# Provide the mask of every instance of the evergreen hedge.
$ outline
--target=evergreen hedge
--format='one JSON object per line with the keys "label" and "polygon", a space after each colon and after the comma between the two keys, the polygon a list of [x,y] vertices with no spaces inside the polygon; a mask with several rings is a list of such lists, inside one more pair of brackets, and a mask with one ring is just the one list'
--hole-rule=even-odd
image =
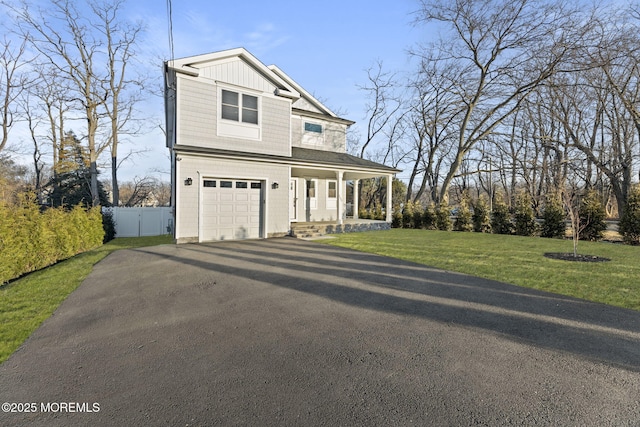
{"label": "evergreen hedge", "polygon": [[86,210],[79,205],[68,211],[61,208],[52,208],[41,212],[34,198],[23,196],[17,203],[10,205],[0,202],[0,285],[24,274],[49,266],[57,262],[102,245],[104,234],[100,207]]}

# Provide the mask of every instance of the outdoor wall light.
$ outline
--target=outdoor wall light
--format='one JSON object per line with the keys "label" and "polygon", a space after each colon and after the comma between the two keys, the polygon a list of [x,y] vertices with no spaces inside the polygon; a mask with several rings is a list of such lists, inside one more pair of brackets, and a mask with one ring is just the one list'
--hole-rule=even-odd
{"label": "outdoor wall light", "polygon": [[193,181],[192,178],[188,177],[189,178],[186,178],[184,182],[185,186],[189,186],[192,185]]}
{"label": "outdoor wall light", "polygon": [[272,189],[274,189],[274,190],[279,188],[279,184],[276,180],[276,182],[273,182],[272,185]]}

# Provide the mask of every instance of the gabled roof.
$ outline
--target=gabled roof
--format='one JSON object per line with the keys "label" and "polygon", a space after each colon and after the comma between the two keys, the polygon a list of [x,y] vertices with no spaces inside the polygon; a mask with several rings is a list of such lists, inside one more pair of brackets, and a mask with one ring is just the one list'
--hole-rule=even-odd
{"label": "gabled roof", "polygon": [[210,53],[177,59],[167,62],[167,67],[175,72],[190,75],[196,77],[200,75],[200,69],[204,68],[208,65],[215,62],[225,60],[232,58],[239,58],[244,61],[269,81],[277,88],[275,92],[276,95],[292,99],[294,102],[302,97],[321,113],[294,108],[296,112],[302,114],[335,120],[343,123],[349,126],[355,122],[345,119],[340,118],[333,112],[298,84],[278,67],[274,65],[267,66],[264,64],[243,47]]}
{"label": "gabled roof", "polygon": [[337,118],[337,115],[308,92],[294,81],[294,80],[278,67],[275,65],[270,65],[268,68],[286,81],[298,92],[308,101],[314,106],[324,113],[334,118]]}
{"label": "gabled roof", "polygon": [[250,65],[278,88],[276,91],[276,95],[294,99],[300,99],[300,93],[287,81],[274,72],[244,48],[236,48],[228,50],[177,59],[167,62],[168,67],[178,73],[182,73],[194,76],[198,76],[202,67],[210,63],[230,58],[237,57],[243,60]]}

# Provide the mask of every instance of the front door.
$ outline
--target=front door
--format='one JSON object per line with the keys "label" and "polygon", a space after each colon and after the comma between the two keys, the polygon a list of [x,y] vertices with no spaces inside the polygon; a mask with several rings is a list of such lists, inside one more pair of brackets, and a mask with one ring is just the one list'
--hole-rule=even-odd
{"label": "front door", "polygon": [[290,218],[291,221],[297,221],[297,202],[298,198],[297,183],[297,179],[291,177],[290,181],[289,196]]}

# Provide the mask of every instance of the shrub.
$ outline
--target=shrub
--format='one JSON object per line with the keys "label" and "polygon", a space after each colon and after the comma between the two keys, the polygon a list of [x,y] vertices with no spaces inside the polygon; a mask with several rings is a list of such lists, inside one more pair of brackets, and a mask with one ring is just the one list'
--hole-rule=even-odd
{"label": "shrub", "polygon": [[412,201],[406,201],[403,208],[402,223],[402,227],[409,229],[414,228],[414,207]]}
{"label": "shrub", "polygon": [[508,207],[501,197],[497,197],[494,203],[493,207],[493,211],[491,214],[491,224],[492,232],[496,234],[512,234],[513,230],[513,224],[511,220],[511,216]]}
{"label": "shrub", "polygon": [[604,207],[595,191],[589,191],[580,203],[579,213],[581,228],[579,238],[583,240],[597,241],[602,239],[607,226],[605,222],[606,214]]}
{"label": "shrub", "polygon": [[419,229],[423,228],[423,214],[424,210],[420,202],[415,202],[413,205],[413,227],[417,229]]}
{"label": "shrub", "polygon": [[636,186],[632,190],[625,205],[619,224],[619,231],[622,236],[625,243],[636,245],[640,244],[640,186]]}
{"label": "shrub", "polygon": [[542,217],[543,221],[541,228],[541,237],[550,238],[564,238],[566,230],[565,213],[561,200],[558,196],[551,196],[546,199]]}
{"label": "shrub", "polygon": [[516,198],[516,203],[514,217],[515,234],[522,236],[533,236],[536,232],[537,228],[531,199],[528,193],[522,192]]}
{"label": "shrub", "polygon": [[440,203],[437,208],[435,212],[435,225],[436,229],[444,231],[449,231],[452,227],[451,220],[450,215],[451,217],[451,210],[449,206],[445,203]]}
{"label": "shrub", "polygon": [[422,214],[422,227],[427,229],[432,230],[436,229],[436,214],[435,209],[432,204],[429,204],[424,210]]}
{"label": "shrub", "polygon": [[114,239],[116,234],[115,227],[115,222],[113,218],[113,213],[110,211],[102,211],[102,222],[104,234],[104,238],[103,243],[106,243]]}
{"label": "shrub", "polygon": [[471,212],[469,200],[467,195],[465,194],[460,201],[460,205],[458,209],[456,218],[454,224],[454,230],[457,231],[469,232],[473,230],[472,214]]}
{"label": "shrub", "polygon": [[374,202],[374,209],[371,215],[371,219],[378,220],[385,220],[385,215],[382,209],[382,206],[376,202],[375,204]]}
{"label": "shrub", "polygon": [[24,195],[13,205],[0,204],[0,284],[29,272],[46,267],[58,261],[101,245],[104,237],[101,214],[98,207],[87,211],[78,205],[70,211],[60,209],[48,209],[41,213],[34,197]]}
{"label": "shrub", "polygon": [[472,221],[473,223],[473,229],[475,232],[490,233],[491,231],[491,225],[489,208],[485,196],[480,196],[473,207]]}
{"label": "shrub", "polygon": [[393,211],[392,214],[392,220],[391,227],[394,228],[402,228],[403,224],[403,216],[401,208],[398,206],[396,206]]}

